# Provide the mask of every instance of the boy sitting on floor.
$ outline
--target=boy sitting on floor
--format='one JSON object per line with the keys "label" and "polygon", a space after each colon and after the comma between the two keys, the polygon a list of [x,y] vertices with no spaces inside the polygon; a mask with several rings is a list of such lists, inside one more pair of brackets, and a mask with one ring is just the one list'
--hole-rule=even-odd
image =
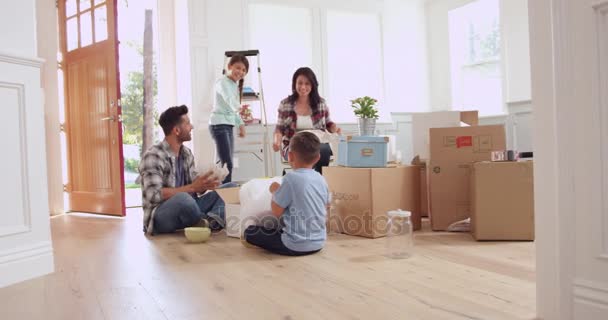
{"label": "boy sitting on floor", "polygon": [[326,208],[330,200],[328,187],[324,178],[312,168],[320,159],[320,142],[316,135],[309,132],[300,132],[291,138],[288,159],[293,170],[284,176],[281,184],[275,182],[270,187],[270,191],[273,195],[271,205],[273,214],[278,218],[282,219],[282,226],[277,229],[273,229],[260,226],[250,226],[244,232],[243,239],[248,243],[278,254],[292,256],[297,256],[315,253],[322,249],[326,240]]}

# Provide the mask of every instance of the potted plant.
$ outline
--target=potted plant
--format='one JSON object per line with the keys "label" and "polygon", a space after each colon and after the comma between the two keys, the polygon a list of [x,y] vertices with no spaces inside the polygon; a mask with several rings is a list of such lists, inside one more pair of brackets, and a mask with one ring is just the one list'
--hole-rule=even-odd
{"label": "potted plant", "polygon": [[378,109],[376,107],[377,100],[368,96],[364,96],[351,100],[351,105],[354,110],[354,114],[358,117],[359,132],[361,136],[365,136],[374,135],[376,121],[379,117],[378,113]]}

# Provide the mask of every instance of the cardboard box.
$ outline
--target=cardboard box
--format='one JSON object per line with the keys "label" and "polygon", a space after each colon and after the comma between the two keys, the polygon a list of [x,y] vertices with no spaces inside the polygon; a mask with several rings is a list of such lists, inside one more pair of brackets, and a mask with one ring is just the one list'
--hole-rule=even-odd
{"label": "cardboard box", "polygon": [[411,211],[414,230],[419,230],[421,225],[420,216],[420,166],[400,166],[385,168],[365,168],[327,167],[323,169],[323,174],[326,179],[333,198],[334,209],[329,216],[329,226],[331,231],[371,238],[378,238],[386,235],[387,211],[398,209]]}
{"label": "cardboard box", "polygon": [[410,164],[420,166],[420,189],[421,217],[429,217],[428,210],[429,206],[428,199],[429,201],[428,194],[428,173],[426,168],[427,166],[426,160],[421,160],[419,156],[415,156]]}
{"label": "cardboard box", "polygon": [[481,162],[473,164],[470,180],[471,190],[470,194],[471,202],[471,230],[473,237],[477,240],[534,240],[534,202],[533,165],[532,161],[524,161],[520,162]]}
{"label": "cardboard box", "polygon": [[428,217],[429,215],[428,190],[427,175],[427,171],[426,166],[422,166],[420,170],[420,187],[421,209],[421,217]]}
{"label": "cardboard box", "polygon": [[387,153],[389,138],[387,137],[375,136],[342,136],[338,146],[338,154],[340,155],[338,159],[338,165],[349,167],[361,167],[365,168],[376,167],[386,167],[388,160]]}
{"label": "cardboard box", "polygon": [[465,219],[470,216],[469,177],[471,166],[473,162],[487,161],[491,160],[491,151],[506,149],[506,141],[504,125],[494,125],[490,126],[481,126],[446,128],[430,128],[430,140],[431,146],[430,161],[427,167],[429,180],[429,209],[432,231],[446,230],[451,224]]}
{"label": "cardboard box", "polygon": [[235,187],[233,188],[223,188],[215,190],[219,195],[225,203],[225,212],[226,226],[225,228],[227,236],[232,237],[240,238],[242,233],[242,229],[240,215],[240,207],[241,209],[239,191],[240,193],[240,187]]}
{"label": "cardboard box", "polygon": [[428,160],[430,157],[429,128],[459,127],[463,123],[467,124],[470,126],[478,126],[478,111],[437,111],[439,112],[417,113],[412,113],[412,128],[413,154],[419,156],[421,160]]}

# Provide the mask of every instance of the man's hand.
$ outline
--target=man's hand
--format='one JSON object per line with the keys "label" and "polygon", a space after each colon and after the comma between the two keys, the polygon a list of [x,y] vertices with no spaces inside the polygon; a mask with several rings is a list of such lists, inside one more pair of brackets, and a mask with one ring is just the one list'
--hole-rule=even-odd
{"label": "man's hand", "polygon": [[198,193],[202,193],[208,190],[212,190],[216,188],[220,185],[220,181],[216,178],[212,177],[213,173],[212,171],[199,176],[192,182],[191,186],[193,187],[194,191]]}
{"label": "man's hand", "polygon": [[272,195],[273,194],[281,187],[281,184],[277,183],[278,182],[274,182],[270,185],[269,190],[270,191]]}
{"label": "man's hand", "polygon": [[240,125],[239,127],[239,131],[238,135],[240,138],[244,138],[246,134],[245,129],[245,125]]}

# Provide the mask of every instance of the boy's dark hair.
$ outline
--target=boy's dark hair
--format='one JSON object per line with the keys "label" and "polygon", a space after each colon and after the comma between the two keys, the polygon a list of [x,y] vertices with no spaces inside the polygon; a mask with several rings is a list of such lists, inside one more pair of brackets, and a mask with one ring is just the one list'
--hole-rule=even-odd
{"label": "boy's dark hair", "polygon": [[289,147],[291,151],[298,155],[299,158],[305,163],[310,164],[314,162],[316,158],[320,153],[320,141],[318,137],[314,134],[310,132],[301,132],[294,135],[291,139]]}
{"label": "boy's dark hair", "polygon": [[180,124],[182,120],[182,116],[188,113],[188,109],[186,105],[177,106],[171,107],[166,110],[160,115],[159,120],[159,124],[162,128],[165,136],[169,136],[174,127]]}

